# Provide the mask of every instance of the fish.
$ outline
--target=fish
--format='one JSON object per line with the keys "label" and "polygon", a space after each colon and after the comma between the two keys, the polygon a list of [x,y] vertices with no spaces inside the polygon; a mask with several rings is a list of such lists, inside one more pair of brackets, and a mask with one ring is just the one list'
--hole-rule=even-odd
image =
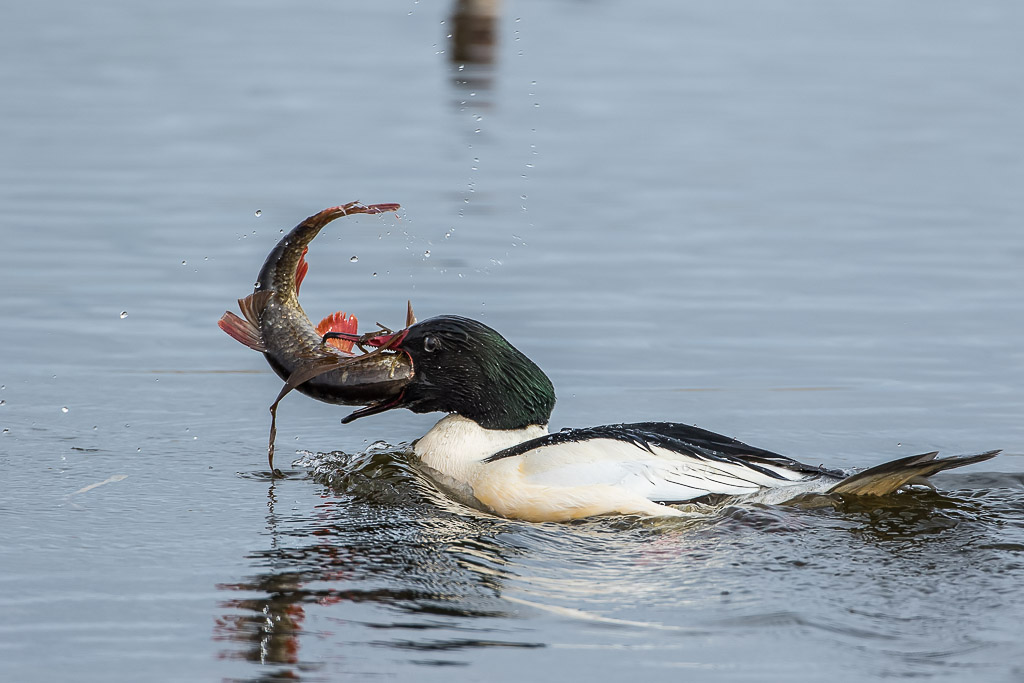
{"label": "fish", "polygon": [[[270,408],[271,418],[268,459],[272,477],[284,475],[274,467],[277,408],[283,398],[293,390],[320,401],[342,405],[385,404],[398,398],[412,376],[412,364],[407,354],[395,352],[391,343],[372,344],[382,335],[390,341],[392,331],[379,324],[380,331],[358,336],[358,318],[342,311],[330,314],[314,325],[299,303],[298,294],[309,267],[305,259],[311,242],[329,223],[344,216],[396,212],[401,206],[396,203],[369,204],[351,202],[325,209],[307,218],[282,237],[267,257],[257,276],[253,293],[237,300],[241,316],[227,310],[218,321],[219,328],[240,343],[263,354],[271,368],[286,382]],[[406,310],[406,328],[417,322],[409,301]],[[372,351],[364,351],[366,343],[374,347]],[[362,353],[353,350],[355,344]]]}

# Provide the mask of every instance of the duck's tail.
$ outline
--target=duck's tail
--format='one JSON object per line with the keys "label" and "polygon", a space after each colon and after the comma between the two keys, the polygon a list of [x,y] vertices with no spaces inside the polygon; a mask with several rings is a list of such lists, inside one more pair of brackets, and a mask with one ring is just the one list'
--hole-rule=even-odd
{"label": "duck's tail", "polygon": [[907,485],[922,485],[932,487],[927,478],[942,471],[989,460],[997,455],[1000,451],[995,450],[977,454],[952,456],[936,460],[937,452],[915,455],[887,462],[852,475],[841,481],[829,490],[828,493],[881,496],[890,494]]}

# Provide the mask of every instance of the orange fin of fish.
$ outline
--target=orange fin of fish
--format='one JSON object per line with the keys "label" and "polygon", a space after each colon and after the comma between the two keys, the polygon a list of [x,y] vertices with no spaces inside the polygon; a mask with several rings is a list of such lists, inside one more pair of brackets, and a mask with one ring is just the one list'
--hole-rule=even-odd
{"label": "orange fin of fish", "polygon": [[308,246],[305,247],[300,255],[299,261],[296,269],[295,284],[296,296],[298,295],[301,284],[307,273],[309,268],[308,262],[306,262],[305,257],[309,250]]}
{"label": "orange fin of fish", "polygon": [[[325,317],[316,327],[317,334],[321,336],[329,332],[340,332],[353,334],[357,334],[358,326],[358,321],[355,315],[347,315],[343,312],[339,311]],[[329,339],[326,343],[331,345],[345,353],[352,353],[353,342],[341,339]]]}
{"label": "orange fin of fish", "polygon": [[267,350],[263,343],[259,327],[260,319],[269,299],[272,295],[272,291],[260,291],[238,300],[240,309],[245,317],[244,319],[231,312],[226,312],[218,322],[218,326],[231,337],[243,344],[259,352],[263,352]]}
{"label": "orange fin of fish", "polygon": [[258,329],[250,323],[231,312],[225,312],[218,322],[218,326],[225,332],[237,341],[256,351],[265,352],[266,348],[263,343]]}

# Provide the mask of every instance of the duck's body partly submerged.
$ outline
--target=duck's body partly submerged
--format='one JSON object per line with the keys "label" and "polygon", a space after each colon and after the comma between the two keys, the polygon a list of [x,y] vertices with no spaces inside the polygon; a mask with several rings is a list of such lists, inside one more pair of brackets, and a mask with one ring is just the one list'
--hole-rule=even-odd
{"label": "duck's body partly submerged", "polygon": [[543,426],[514,430],[489,430],[462,416],[450,415],[439,421],[426,435],[414,443],[414,453],[440,483],[463,497],[471,496],[499,515],[531,521],[563,521],[604,514],[671,516],[684,514],[668,504],[682,503],[713,496],[748,496],[772,491],[781,502],[805,493],[888,494],[908,484],[926,484],[925,478],[938,471],[993,458],[996,452],[937,460],[934,453],[912,456],[847,476],[844,472],[805,464],[702,429],[674,423],[655,422],[611,425],[584,429],[568,429],[549,434]]}
{"label": "duck's body partly submerged", "polygon": [[[712,495],[741,496],[772,491],[784,495],[816,492],[858,495],[887,495],[909,485],[926,485],[931,474],[993,458],[999,451],[937,459],[934,452],[902,458],[847,476],[844,472],[811,465],[698,428],[676,423],[649,422],[547,432],[555,396],[550,380],[538,367],[490,326],[459,316],[441,316],[412,325],[411,309],[406,329],[363,336],[331,326],[314,330],[304,314],[300,316],[305,336],[326,330],[322,340],[340,339],[378,348],[377,352],[325,364],[316,358],[316,349],[296,355],[295,344],[275,333],[268,312],[243,302],[249,325],[228,313],[226,332],[264,354],[287,381],[285,391],[315,379],[317,388],[303,393],[336,403],[371,403],[343,419],[343,423],[394,408],[449,413],[412,446],[417,457],[443,485],[503,516],[533,521],[561,521],[605,514],[668,516],[683,514],[666,504],[690,501]],[[283,239],[279,248],[290,255],[276,288],[288,294],[291,281],[300,282],[304,272],[297,246],[304,246],[333,214],[328,211],[309,218]],[[286,300],[301,313],[294,295]]]}

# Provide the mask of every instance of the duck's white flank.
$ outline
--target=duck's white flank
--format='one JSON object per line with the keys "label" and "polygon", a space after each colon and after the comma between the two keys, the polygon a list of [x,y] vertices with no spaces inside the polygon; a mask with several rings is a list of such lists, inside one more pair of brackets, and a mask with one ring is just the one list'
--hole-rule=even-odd
{"label": "duck's white flank", "polygon": [[414,453],[424,464],[461,483],[468,483],[478,468],[483,466],[480,461],[499,451],[547,434],[547,425],[532,425],[520,430],[492,430],[483,428],[474,421],[458,415],[452,414],[443,418],[422,437],[414,443]]}
{"label": "duck's white flank", "polygon": [[805,475],[774,467],[770,468],[786,478],[777,479],[741,465],[703,460],[658,447],[646,450],[631,443],[609,438],[598,438],[543,446],[525,453],[484,464],[483,460],[499,451],[548,433],[546,426],[531,426],[521,430],[489,430],[464,417],[453,415],[445,417],[414,445],[414,451],[421,461],[459,487],[469,487],[476,498],[502,516],[533,521],[561,521],[605,514],[632,514],[648,516],[676,516],[683,513],[654,501],[684,501],[711,493],[731,495],[749,494],[768,488],[791,485],[806,479]]}

